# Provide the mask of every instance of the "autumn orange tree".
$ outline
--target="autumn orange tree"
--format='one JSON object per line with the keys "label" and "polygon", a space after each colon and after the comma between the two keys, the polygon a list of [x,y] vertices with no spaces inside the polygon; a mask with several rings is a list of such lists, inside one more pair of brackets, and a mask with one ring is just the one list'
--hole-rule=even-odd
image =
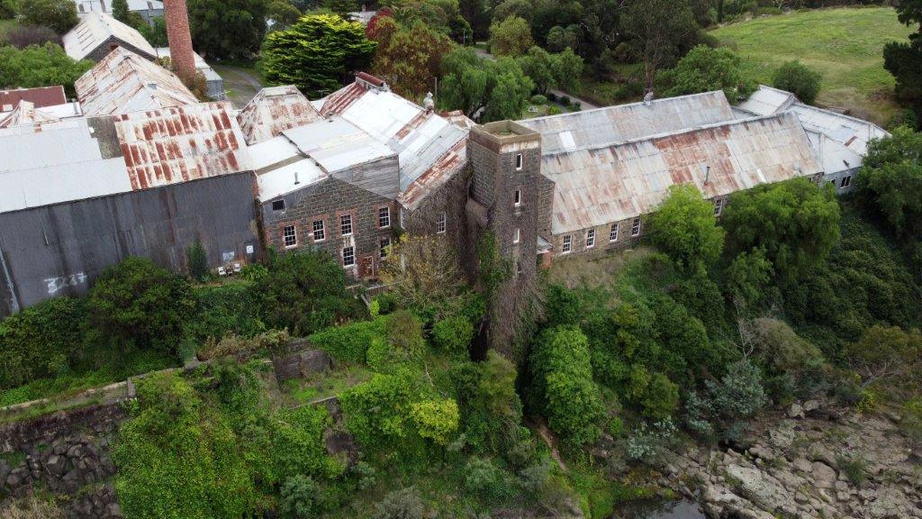
{"label": "autumn orange tree", "polygon": [[453,43],[447,35],[433,29],[421,21],[415,21],[409,26],[402,25],[392,17],[381,17],[376,23],[373,31],[369,36],[379,44],[372,62],[372,72],[386,81],[394,92],[409,98],[421,98],[428,92],[435,90],[435,81],[439,74],[443,57],[452,49]]}

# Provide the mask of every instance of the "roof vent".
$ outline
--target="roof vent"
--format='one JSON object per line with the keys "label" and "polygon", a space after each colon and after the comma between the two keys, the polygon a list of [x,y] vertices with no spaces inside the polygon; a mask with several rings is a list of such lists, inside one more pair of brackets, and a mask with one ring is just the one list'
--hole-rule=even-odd
{"label": "roof vent", "polygon": [[300,183],[297,170],[294,173],[294,184],[296,185],[300,184]]}
{"label": "roof vent", "polygon": [[150,89],[152,90],[156,90],[158,86],[156,82],[150,81],[152,82],[148,82],[146,86]]}

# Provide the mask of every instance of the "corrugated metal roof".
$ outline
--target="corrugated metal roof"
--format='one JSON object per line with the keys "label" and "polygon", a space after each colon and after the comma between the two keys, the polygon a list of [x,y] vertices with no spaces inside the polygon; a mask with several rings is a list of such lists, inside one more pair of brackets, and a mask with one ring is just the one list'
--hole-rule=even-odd
{"label": "corrugated metal roof", "polygon": [[760,85],[758,89],[750,95],[748,99],[739,104],[739,108],[753,115],[772,115],[787,110],[793,104],[799,100],[792,93],[764,85]]}
{"label": "corrugated metal roof", "polygon": [[312,159],[302,159],[296,162],[280,167],[259,175],[258,180],[260,200],[265,201],[287,194],[329,178],[329,175],[316,165]]}
{"label": "corrugated metal roof", "polygon": [[253,144],[268,140],[281,135],[283,131],[296,127],[306,125],[322,119],[318,111],[314,108],[306,97],[294,86],[281,86],[263,89],[238,113],[237,118],[248,144]]}
{"label": "corrugated metal roof", "polygon": [[20,101],[27,101],[33,104],[35,108],[40,108],[67,103],[64,92],[63,86],[51,86],[44,87],[4,90],[0,90],[0,112],[7,112],[11,111],[18,105]]}
{"label": "corrugated metal roof", "polygon": [[331,118],[284,131],[283,134],[298,147],[301,152],[316,161],[328,172],[332,173],[394,155],[394,151],[342,118]]}
{"label": "corrugated metal roof", "polygon": [[866,121],[801,103],[794,103],[789,110],[796,115],[806,130],[822,133],[827,137],[845,146],[856,153],[862,156],[866,155],[869,141],[876,138],[882,138],[891,134],[874,124]]}
{"label": "corrugated metal roof", "polygon": [[36,109],[32,102],[25,101],[21,101],[14,111],[0,116],[0,128],[4,128],[26,124],[37,124],[58,121],[59,119],[53,115]]}
{"label": "corrugated metal roof", "polygon": [[634,217],[654,211],[665,196],[669,187],[674,184],[693,183],[709,198],[724,195],[759,185],[818,173],[823,170],[811,148],[805,132],[793,114],[785,114],[730,122],[687,131],[662,135],[601,148],[593,148],[547,155],[542,158],[542,173],[556,183],[553,206],[552,229],[553,234],[566,233]]}
{"label": "corrugated metal roof", "polygon": [[216,102],[166,108],[161,110],[119,115],[112,118],[133,189],[142,189],[252,169],[243,138],[234,118],[232,105],[226,102]]}
{"label": "corrugated metal roof", "polygon": [[109,115],[193,104],[198,102],[195,96],[185,87],[180,79],[169,71],[125,49],[117,48],[76,81],[75,87],[85,114],[90,115]]}
{"label": "corrugated metal roof", "polygon": [[466,147],[467,139],[461,139],[445,152],[432,164],[405,187],[401,184],[401,192],[397,201],[410,210],[415,210],[420,206],[427,196],[443,186],[456,174],[462,170],[467,165]]}
{"label": "corrugated metal roof", "polygon": [[733,120],[734,114],[722,91],[716,91],[692,95],[601,108],[573,113],[523,120],[519,123],[542,134],[542,154],[552,154],[584,148],[604,146],[657,134],[672,132]]}
{"label": "corrugated metal roof", "polygon": [[[112,4],[111,0],[75,0],[78,8],[78,16],[86,16],[88,13],[99,12],[112,13]],[[128,7],[130,11],[163,11],[164,7],[162,1],[158,0],[128,0]]]}
{"label": "corrugated metal roof", "polygon": [[290,163],[305,157],[294,144],[286,137],[282,135],[253,145],[247,146],[254,171],[261,173],[279,165],[285,163]]}
{"label": "corrugated metal roof", "polygon": [[94,12],[84,17],[73,29],[63,36],[63,46],[67,55],[76,60],[86,59],[90,54],[109,39],[113,37],[132,46],[152,59],[156,58],[156,51],[137,30],[117,20],[109,14]]}

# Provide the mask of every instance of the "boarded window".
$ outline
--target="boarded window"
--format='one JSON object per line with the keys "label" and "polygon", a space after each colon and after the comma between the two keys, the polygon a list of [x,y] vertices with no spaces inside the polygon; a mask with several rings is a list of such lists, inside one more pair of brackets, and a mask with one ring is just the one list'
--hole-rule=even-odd
{"label": "boarded window", "polygon": [[522,202],[521,195],[521,191],[519,190],[515,190],[514,195],[514,206],[516,207],[520,206]]}
{"label": "boarded window", "polygon": [[842,178],[840,186],[841,188],[845,188],[850,186],[851,178],[851,176],[847,176]]}
{"label": "boarded window", "polygon": [[714,215],[716,216],[720,216],[722,212],[723,204],[724,203],[723,199],[716,199],[714,205]]}

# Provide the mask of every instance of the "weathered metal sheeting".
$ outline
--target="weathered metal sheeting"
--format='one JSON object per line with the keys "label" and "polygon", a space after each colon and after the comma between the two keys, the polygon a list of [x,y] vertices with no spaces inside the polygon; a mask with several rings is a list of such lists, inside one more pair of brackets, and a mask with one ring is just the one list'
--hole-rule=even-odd
{"label": "weathered metal sheeting", "polygon": [[822,133],[811,131],[807,131],[808,136],[812,147],[817,154],[821,162],[825,174],[829,175],[844,171],[848,171],[860,168],[864,157],[841,143],[831,139]]}
{"label": "weathered metal sheeting", "polygon": [[40,110],[36,109],[33,103],[26,101],[20,101],[18,105],[13,111],[8,114],[0,114],[0,128],[4,128],[26,124],[38,124],[58,121],[59,119],[53,115]]}
{"label": "weathered metal sheeting", "polygon": [[358,99],[365,95],[369,90],[367,86],[357,81],[333,93],[321,100],[322,104],[320,111],[321,115],[325,117],[339,115],[353,103]]}
{"label": "weathered metal sheeting", "polygon": [[272,169],[281,165],[288,164],[300,160],[304,157],[295,144],[290,141],[286,136],[281,135],[247,147],[253,169],[259,174]]}
{"label": "weathered metal sheeting", "polygon": [[722,91],[705,93],[602,108],[573,113],[518,121],[523,125],[542,134],[542,154],[553,154],[585,148],[605,146],[637,139],[652,135],[674,132],[732,120],[734,115]]}
{"label": "weathered metal sheeting", "polygon": [[465,167],[467,163],[466,146],[466,139],[459,139],[450,149],[446,151],[426,170],[405,187],[401,186],[401,192],[397,201],[407,209],[415,210],[425,201],[427,196],[442,187]]}
{"label": "weathered metal sheeting", "polygon": [[800,176],[809,176],[822,172],[822,168],[809,144],[806,133],[792,114],[784,113],[779,115],[731,122],[688,131],[657,136],[602,148],[585,149],[543,156],[542,173],[556,183],[552,213],[552,232],[557,235],[627,219],[654,211],[666,195],[669,187],[676,184],[694,183],[707,198],[725,195],[761,184],[777,182]]}
{"label": "weathered metal sheeting", "polygon": [[112,118],[132,188],[137,190],[252,169],[241,132],[234,119],[231,105],[227,102],[216,102],[166,108],[160,110],[119,115]]}
{"label": "weathered metal sheeting", "polygon": [[330,177],[311,159],[305,158],[292,163],[272,169],[258,175],[259,197],[260,201],[267,201],[298,190]]}
{"label": "weathered metal sheeting", "polygon": [[[256,207],[253,201],[253,173],[244,172],[147,190],[57,204],[0,214],[0,265],[7,267],[0,270],[0,317],[11,310],[11,300],[15,298],[19,307],[25,307],[55,296],[84,294],[100,271],[130,255],[147,257],[161,265],[179,272],[185,272],[187,247],[199,239],[206,250],[208,263],[211,268],[234,261],[246,262],[255,260],[259,252],[259,242],[255,233]],[[3,287],[12,286],[12,294]]]}
{"label": "weathered metal sheeting", "polygon": [[86,116],[120,114],[199,103],[196,97],[185,87],[180,79],[169,71],[125,49],[117,48],[76,81],[75,88]]}
{"label": "weathered metal sheeting", "polygon": [[871,140],[885,137],[891,135],[875,124],[859,119],[801,103],[794,103],[789,110],[796,115],[805,129],[809,131],[823,133],[827,137],[847,147],[863,157],[867,152],[867,145]]}
{"label": "weathered metal sheeting", "polygon": [[[59,122],[36,125],[21,125],[0,130],[0,209],[0,213],[33,207],[127,191],[132,189],[123,160],[120,156],[109,154],[104,155],[98,140],[104,136],[96,135],[89,119],[69,119]],[[115,142],[109,142],[114,148],[118,148]]]}
{"label": "weathered metal sheeting", "polygon": [[247,143],[252,145],[279,136],[283,131],[317,121],[322,118],[306,97],[295,86],[280,86],[262,89],[238,114],[237,118]]}
{"label": "weathered metal sheeting", "polygon": [[760,85],[758,89],[750,95],[748,99],[739,104],[738,108],[752,115],[756,115],[760,116],[771,115],[782,112],[788,109],[798,100],[792,93],[764,85]]}
{"label": "weathered metal sheeting", "polygon": [[73,29],[63,36],[62,41],[64,49],[68,56],[76,60],[86,59],[95,50],[101,45],[106,44],[109,39],[113,37],[147,54],[150,59],[154,59],[157,55],[155,50],[147,40],[135,29],[107,14],[94,12],[86,15]]}
{"label": "weathered metal sheeting", "polygon": [[394,151],[342,118],[331,118],[284,131],[283,134],[298,147],[301,152],[318,162],[328,172],[333,173],[365,163],[372,162],[381,158],[395,155]]}

